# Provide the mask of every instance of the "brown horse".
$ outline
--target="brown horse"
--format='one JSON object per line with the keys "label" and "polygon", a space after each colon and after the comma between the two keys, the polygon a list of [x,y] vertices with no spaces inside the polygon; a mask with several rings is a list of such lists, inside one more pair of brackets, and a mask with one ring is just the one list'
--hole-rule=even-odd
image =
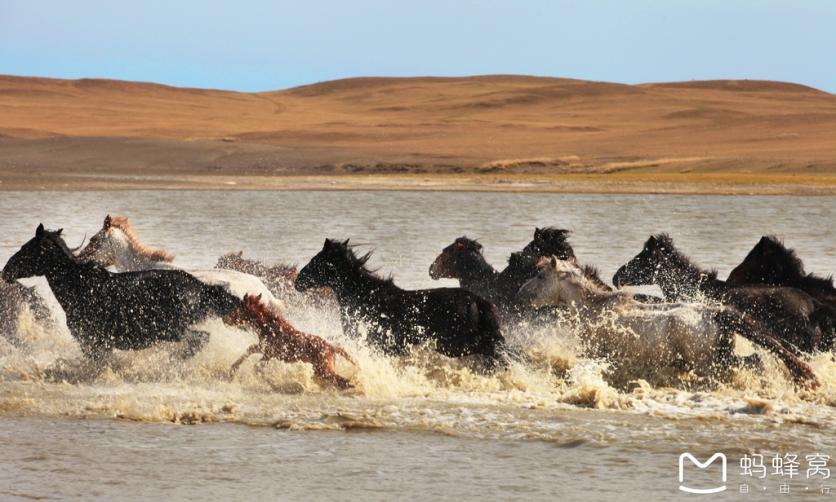
{"label": "brown horse", "polygon": [[320,337],[304,333],[296,329],[285,319],[261,302],[260,296],[245,295],[241,305],[229,312],[224,318],[225,323],[236,326],[248,326],[258,333],[259,342],[251,347],[232,367],[233,373],[252,353],[262,353],[264,362],[274,358],[286,362],[304,362],[312,365],[316,376],[320,379],[342,389],[351,387],[350,382],[336,373],[335,366],[335,358],[338,354],[356,366],[355,360],[343,349],[330,344]]}

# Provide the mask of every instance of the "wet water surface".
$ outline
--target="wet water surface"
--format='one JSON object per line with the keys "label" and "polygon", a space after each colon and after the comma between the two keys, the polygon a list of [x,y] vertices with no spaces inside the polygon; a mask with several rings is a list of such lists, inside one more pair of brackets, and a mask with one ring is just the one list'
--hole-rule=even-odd
{"label": "wet water surface", "polygon": [[[810,360],[823,385],[815,391],[800,391],[788,382],[783,368],[767,356],[764,374],[740,370],[726,384],[710,387],[632,385],[614,388],[601,377],[605,362],[582,359],[571,340],[552,329],[515,329],[505,335],[531,357],[494,375],[476,374],[465,365],[422,351],[400,361],[379,356],[360,343],[343,337],[335,313],[297,306],[287,312],[294,324],[346,347],[358,360],[354,389],[343,392],[319,387],[307,365],[272,362],[261,374],[249,363],[231,380],[226,370],[252,340],[252,335],[209,321],[211,340],[202,353],[184,364],[171,365],[166,346],[135,353],[117,353],[103,373],[93,374],[70,370],[64,382],[45,377],[57,359],[78,359],[78,346],[65,330],[45,331],[24,313],[18,321],[17,346],[0,337],[0,442],[5,452],[0,461],[0,499],[65,498],[110,499],[390,499],[401,492],[417,499],[618,499],[640,492],[653,501],[677,497],[677,457],[686,450],[704,458],[719,450],[729,458],[727,498],[828,500],[819,490],[830,481],[793,479],[791,495],[778,494],[780,477],[753,479],[740,475],[739,459],[752,452],[836,455],[836,365],[828,353]],[[597,265],[607,279],[639,250],[650,233],[669,232],[681,249],[703,266],[718,268],[723,278],[764,234],[776,234],[797,250],[809,270],[828,275],[836,270],[835,198],[372,192],[150,192],[0,193],[0,262],[5,263],[42,221],[49,228],[63,227],[70,246],[98,230],[106,213],[129,216],[144,242],[176,252],[176,263],[186,268],[211,268],[222,253],[235,250],[268,262],[304,263],[319,250],[325,237],[345,238],[375,252],[370,264],[405,288],[452,286],[452,281],[431,281],[426,270],[440,250],[462,234],[479,239],[490,262],[500,269],[509,253],[529,242],[534,226],[554,225],[574,230],[571,241],[581,262]],[[738,484],[749,483],[752,494],[740,494]],[[41,279],[25,282],[46,287]]]}

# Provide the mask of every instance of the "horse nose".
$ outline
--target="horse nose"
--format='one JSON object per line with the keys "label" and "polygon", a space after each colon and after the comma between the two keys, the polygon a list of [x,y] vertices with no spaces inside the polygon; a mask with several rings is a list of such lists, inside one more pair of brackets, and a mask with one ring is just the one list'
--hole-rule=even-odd
{"label": "horse nose", "polygon": [[625,267],[626,266],[621,266],[614,275],[612,279],[613,285],[617,287],[617,288],[621,288],[622,286],[622,276],[624,275]]}
{"label": "horse nose", "polygon": [[439,262],[440,257],[433,261],[433,262],[430,266],[428,272],[430,277],[434,280],[438,280],[441,276],[441,266]]}

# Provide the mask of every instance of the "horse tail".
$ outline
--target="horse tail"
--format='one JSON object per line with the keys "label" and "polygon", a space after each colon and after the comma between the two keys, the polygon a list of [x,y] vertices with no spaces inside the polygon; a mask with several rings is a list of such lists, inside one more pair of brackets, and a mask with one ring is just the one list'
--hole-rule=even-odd
{"label": "horse tail", "polygon": [[800,385],[809,388],[816,388],[820,385],[818,379],[812,368],[798,356],[788,349],[762,326],[750,318],[741,315],[738,311],[724,308],[717,312],[717,320],[721,326],[729,327],[738,334],[773,353],[782,361],[790,372],[795,382]]}
{"label": "horse tail", "polygon": [[221,317],[225,316],[231,311],[237,308],[245,306],[243,301],[236,296],[228,292],[223,286],[217,285],[205,285],[203,291],[203,297],[205,304],[211,310]]}
{"label": "horse tail", "polygon": [[356,367],[359,367],[357,363],[352,356],[350,356],[346,350],[341,347],[335,345],[331,345],[334,352],[347,360]]}
{"label": "horse tail", "polygon": [[820,350],[831,350],[836,349],[836,307],[822,303],[810,314],[810,322],[820,330],[822,336],[820,346]]}

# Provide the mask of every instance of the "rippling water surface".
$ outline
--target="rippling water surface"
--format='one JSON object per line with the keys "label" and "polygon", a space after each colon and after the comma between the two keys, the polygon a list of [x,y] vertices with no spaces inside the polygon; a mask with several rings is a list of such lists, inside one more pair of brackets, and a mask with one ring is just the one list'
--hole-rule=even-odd
{"label": "rippling water surface", "polygon": [[[66,331],[46,332],[24,315],[18,320],[19,347],[0,339],[0,499],[62,498],[281,499],[389,499],[401,491],[415,498],[623,499],[624,495],[643,493],[651,500],[677,497],[677,458],[685,450],[704,457],[719,450],[729,457],[729,489],[721,498],[779,498],[779,477],[753,480],[739,476],[738,458],[753,452],[836,455],[836,366],[828,353],[810,361],[823,383],[815,392],[794,390],[779,365],[767,357],[765,374],[740,371],[726,384],[711,388],[655,387],[639,383],[623,389],[608,385],[601,376],[602,362],[579,358],[572,341],[551,329],[518,329],[505,335],[532,357],[493,376],[475,374],[462,364],[419,351],[406,360],[389,360],[342,336],[334,313],[294,306],[288,316],[301,327],[345,346],[359,361],[355,390],[339,392],[318,387],[308,366],[270,363],[262,375],[249,364],[231,381],[225,371],[251,341],[253,336],[210,321],[211,341],[203,352],[183,365],[170,365],[166,346],[137,353],[118,353],[102,374],[69,371],[65,382],[43,377],[57,358],[78,358],[78,347]],[[374,192],[148,192],[0,193],[0,262],[4,263],[42,222],[49,228],[64,227],[71,246],[98,230],[105,213],[129,216],[144,241],[174,251],[181,267],[210,268],[221,254],[237,249],[263,261],[303,263],[320,249],[325,236],[344,238],[376,250],[371,265],[409,289],[454,284],[430,280],[426,270],[439,251],[459,235],[480,238],[487,258],[498,268],[530,239],[534,226],[553,225],[572,229],[575,252],[583,262],[598,265],[605,279],[640,250],[648,234],[665,231],[697,262],[726,274],[764,234],[776,233],[799,252],[809,270],[827,274],[836,272],[836,199],[832,198]],[[827,500],[819,491],[826,481],[795,479],[790,484],[792,499]],[[751,494],[737,492],[741,483],[751,484]]]}

